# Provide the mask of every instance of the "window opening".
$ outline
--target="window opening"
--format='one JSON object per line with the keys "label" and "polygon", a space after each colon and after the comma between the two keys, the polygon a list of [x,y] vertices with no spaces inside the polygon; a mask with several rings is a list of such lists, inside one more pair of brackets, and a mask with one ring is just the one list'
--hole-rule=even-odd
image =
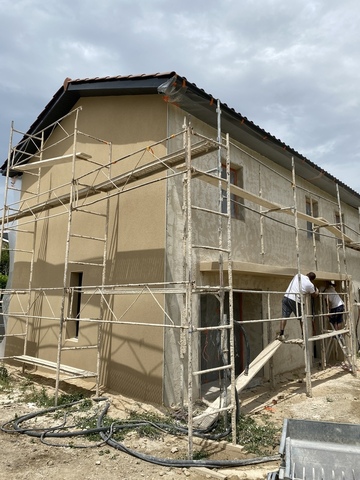
{"label": "window opening", "polygon": [[[341,214],[341,217],[339,212],[335,212],[335,223],[337,227],[340,231],[345,234],[345,227],[344,214]],[[342,239],[338,238],[337,239],[337,244],[341,244],[342,243]]]}
{"label": "window opening", "polygon": [[71,320],[66,321],[66,339],[74,338],[78,339],[80,326],[80,320],[79,322],[81,307],[81,291],[83,275],[83,272],[71,272],[70,277],[69,302],[68,316]]}
{"label": "window opening", "polygon": [[[306,214],[311,216],[313,217],[317,217],[319,216],[319,212],[318,203],[317,201],[310,198],[311,197],[306,197]],[[319,241],[320,239],[320,235],[318,231],[313,229],[316,227],[314,223],[308,221],[307,224],[307,237],[310,238],[315,237],[315,240]]]}
{"label": "window opening", "polygon": [[[231,218],[233,218],[244,221],[245,219],[245,214],[244,199],[234,194],[230,194],[230,198]],[[230,180],[231,184],[235,185],[243,189],[243,170],[242,166],[237,168],[230,168]],[[227,213],[227,199],[226,190],[222,190],[222,204],[221,209],[222,213]],[[226,179],[226,166],[222,164],[221,177]]]}

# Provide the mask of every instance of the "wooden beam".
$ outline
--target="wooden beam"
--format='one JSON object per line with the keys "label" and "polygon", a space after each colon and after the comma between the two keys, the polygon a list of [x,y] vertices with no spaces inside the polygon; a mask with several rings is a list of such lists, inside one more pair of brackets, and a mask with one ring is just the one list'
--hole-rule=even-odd
{"label": "wooden beam", "polygon": [[[63,163],[72,160],[74,154],[70,154],[62,156],[56,157],[19,165],[10,168],[14,171],[24,172],[40,168],[50,167],[56,164]],[[76,155],[76,159],[87,160],[93,157],[90,155],[86,154],[82,152],[78,152]]]}
{"label": "wooden beam", "polygon": [[[270,210],[277,211],[293,216],[295,215],[294,209],[290,207],[286,207],[249,192],[238,186],[231,184],[230,187],[230,193]],[[315,217],[299,211],[297,213],[298,218],[314,224],[320,227],[326,228],[329,231],[337,238],[342,239],[343,235],[340,229],[335,226],[322,217]],[[214,175],[202,171],[197,169],[193,168],[193,173],[195,177],[215,186],[219,186],[219,182],[221,183],[221,187],[226,191],[227,185],[227,181]],[[344,239],[346,243],[354,249],[354,242],[350,237],[344,234]]]}

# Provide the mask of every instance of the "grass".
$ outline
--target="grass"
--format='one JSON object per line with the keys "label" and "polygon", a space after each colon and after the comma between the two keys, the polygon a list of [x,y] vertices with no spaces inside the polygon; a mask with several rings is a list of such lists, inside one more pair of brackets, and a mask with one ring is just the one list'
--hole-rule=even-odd
{"label": "grass", "polygon": [[[270,422],[266,415],[256,418],[240,415],[237,425],[236,439],[238,444],[243,446],[246,452],[258,455],[265,455],[272,454],[279,442],[280,429]],[[103,426],[109,426],[119,424],[148,422],[135,428],[138,436],[158,440],[163,437],[164,431],[152,425],[167,425],[166,432],[178,434],[175,428],[176,422],[172,417],[146,412],[129,411],[127,421],[120,421],[112,418],[107,415],[103,418]],[[64,405],[83,400],[72,408],[73,412],[83,412],[82,418],[77,419],[77,429],[95,429],[97,425],[97,414],[90,410],[93,405],[92,401],[81,392],[76,392],[69,394],[62,393],[58,398],[58,406]],[[30,376],[26,376],[21,383],[22,400],[42,408],[49,408],[55,406],[55,396],[49,393],[45,387],[33,383]],[[5,367],[0,365],[0,391],[7,392],[12,391],[14,381]],[[123,441],[129,432],[134,430],[134,427],[126,426],[114,432],[112,437],[117,441]],[[208,457],[207,451],[199,450],[194,453],[194,458],[200,459]],[[221,419],[214,433],[224,432],[224,423]],[[97,433],[87,435],[88,440],[93,441],[100,439]],[[62,416],[64,412],[60,409],[55,415]]]}
{"label": "grass", "polygon": [[9,374],[8,371],[4,365],[0,366],[0,391],[6,392],[9,391],[9,390],[11,386],[11,379]]}
{"label": "grass", "polygon": [[[151,424],[167,424],[170,428],[173,423],[172,419],[151,413],[140,413],[133,411],[129,411],[127,420],[114,419],[107,415],[103,419],[103,426],[108,426],[115,425],[115,429],[111,437],[116,441],[121,442],[125,440],[128,433],[132,431],[136,430],[138,436],[155,440],[159,440],[163,436],[164,432]],[[78,428],[84,429],[95,429],[97,426],[97,417],[85,417],[78,423]],[[126,427],[126,424],[140,423],[142,422],[150,422],[150,423],[134,427],[130,425]],[[90,434],[86,437],[90,440],[95,440],[98,435],[96,434]],[[116,430],[116,425],[122,425],[121,429]]]}
{"label": "grass", "polygon": [[193,460],[201,460],[209,458],[211,454],[207,451],[205,449],[201,449],[193,452]]}
{"label": "grass", "polygon": [[256,422],[254,418],[249,416],[240,415],[240,417],[237,423],[237,432],[236,436],[238,444],[242,445],[247,452],[256,454],[257,455],[267,455],[274,452],[274,448],[278,445],[279,439],[280,429],[269,421],[267,416],[263,415],[260,419],[262,424]]}
{"label": "grass", "polygon": [[[137,434],[141,437],[145,437],[147,438],[156,440],[162,437],[164,433],[163,431],[155,427],[153,424],[164,424],[168,426],[170,431],[171,431],[171,426],[175,424],[172,419],[156,414],[147,412],[143,412],[139,413],[134,411],[129,411],[128,416],[126,422],[133,423],[150,422],[143,425],[136,427]],[[130,427],[124,429],[124,438],[129,430],[134,430]]]}
{"label": "grass", "polygon": [[[33,403],[37,406],[45,408],[51,407],[55,406],[55,395],[50,395],[44,386],[38,388],[33,384],[29,384],[27,383],[24,387],[23,400],[29,403]],[[64,394],[65,393],[58,395],[57,404],[59,406],[61,406],[83,400],[85,400],[79,405],[82,410],[87,410],[91,405],[91,399],[86,399],[82,393]]]}

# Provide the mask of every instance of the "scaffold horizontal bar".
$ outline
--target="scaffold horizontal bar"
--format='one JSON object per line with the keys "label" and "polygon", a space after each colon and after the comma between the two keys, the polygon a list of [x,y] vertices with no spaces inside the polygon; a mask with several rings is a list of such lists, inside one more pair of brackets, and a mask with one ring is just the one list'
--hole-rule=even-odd
{"label": "scaffold horizontal bar", "polygon": [[193,374],[195,376],[204,374],[212,372],[227,370],[232,368],[232,365],[230,364],[224,366],[212,368],[204,370],[194,371]]}
{"label": "scaffold horizontal bar", "polygon": [[229,214],[214,210],[205,208],[192,205],[191,207],[193,210],[200,211],[207,213],[209,213],[220,216],[226,218],[230,217],[229,216]]}
{"label": "scaffold horizontal bar", "polygon": [[79,238],[92,240],[104,242],[106,240],[103,238],[90,236],[77,234],[71,234],[70,236],[75,238]]}
{"label": "scaffold horizontal bar", "polygon": [[101,263],[84,262],[79,261],[71,261],[67,262],[70,264],[83,265],[87,265],[94,266],[103,267],[103,264]]}
{"label": "scaffold horizontal bar", "polygon": [[61,349],[62,351],[75,350],[88,350],[95,349],[99,348],[95,345],[90,345],[88,346],[80,346],[66,347],[62,347]]}
{"label": "scaffold horizontal bar", "polygon": [[230,253],[230,250],[228,249],[223,248],[219,247],[210,246],[206,245],[199,245],[193,244],[192,247],[194,248],[201,249],[205,249],[209,250],[225,252],[226,253]]}

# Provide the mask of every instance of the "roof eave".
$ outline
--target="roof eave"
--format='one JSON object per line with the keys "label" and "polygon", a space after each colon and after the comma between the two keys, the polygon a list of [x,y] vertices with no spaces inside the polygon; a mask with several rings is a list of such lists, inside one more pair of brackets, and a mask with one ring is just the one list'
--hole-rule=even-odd
{"label": "roof eave", "polygon": [[[27,135],[32,135],[66,115],[81,97],[102,96],[158,94],[160,86],[169,80],[175,89],[183,91],[184,104],[180,103],[181,108],[217,129],[216,101],[214,97],[179,75],[172,71],[147,75],[138,75],[71,80],[65,79],[64,84],[56,93],[28,130]],[[297,174],[317,187],[331,194],[336,196],[335,185],[339,186],[342,200],[358,209],[360,202],[360,195],[349,187],[325,171],[295,150],[258,126],[239,113],[220,102],[221,112],[222,131],[228,132],[231,137],[272,160],[287,169],[291,169],[291,158],[294,157],[296,166]],[[3,174],[6,167],[6,161],[2,167]]]}

